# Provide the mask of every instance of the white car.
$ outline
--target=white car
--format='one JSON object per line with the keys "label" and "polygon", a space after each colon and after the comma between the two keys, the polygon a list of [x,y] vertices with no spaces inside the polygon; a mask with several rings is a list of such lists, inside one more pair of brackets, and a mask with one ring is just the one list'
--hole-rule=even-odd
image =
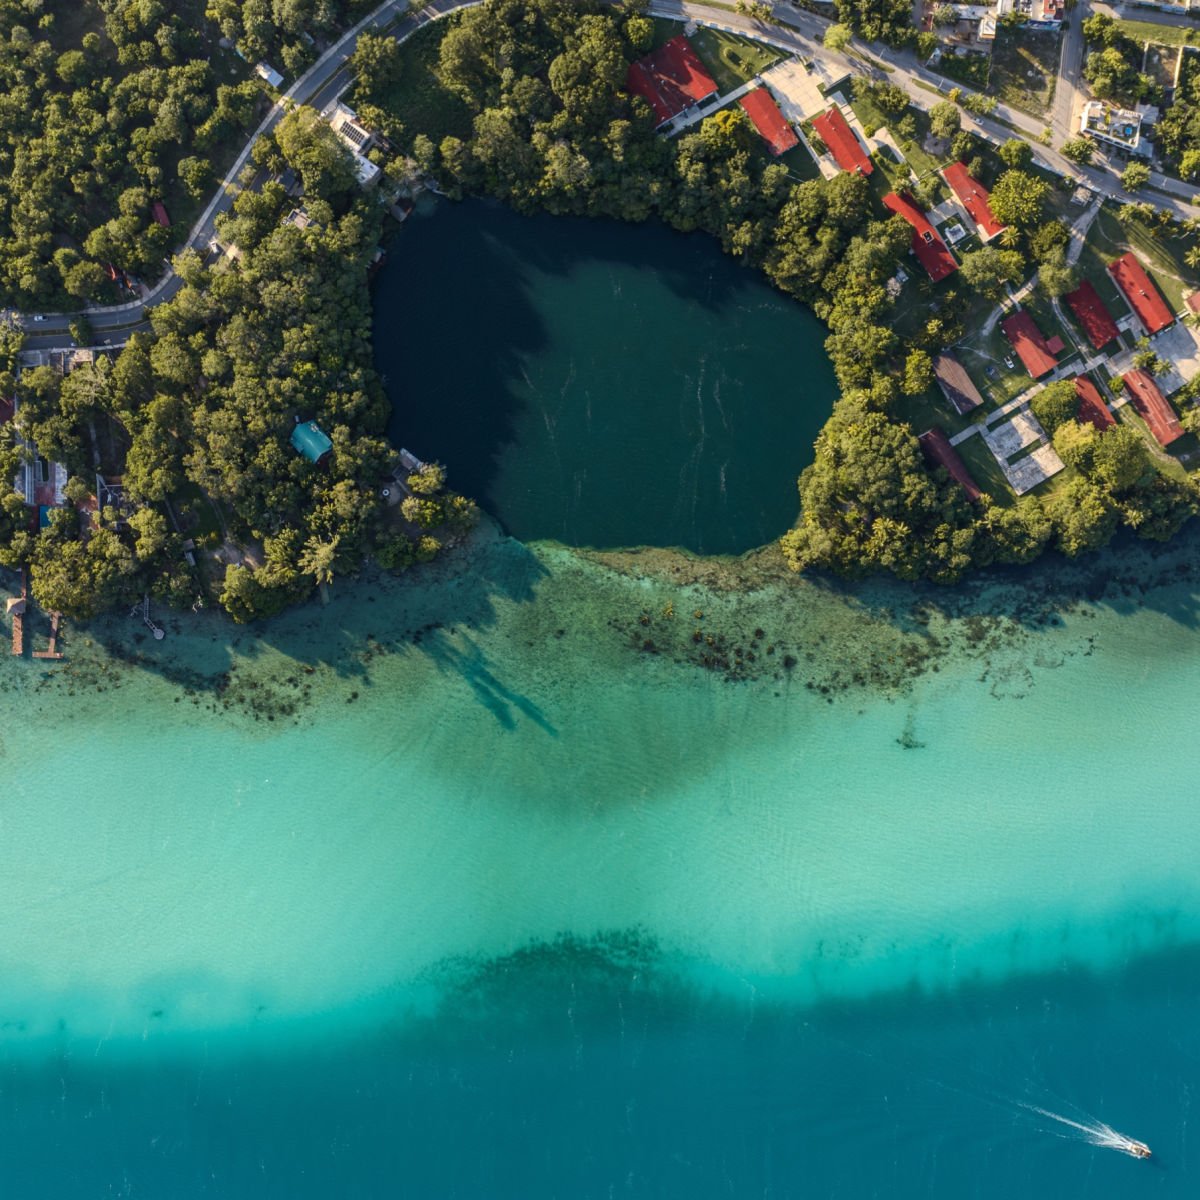
{"label": "white car", "polygon": [[39,314],[34,314],[31,319],[35,322],[41,322],[45,320],[44,316]]}
{"label": "white car", "polygon": [[1010,369],[1015,369],[1015,364],[1013,358],[1010,356],[1005,356],[1004,361],[1005,365]]}

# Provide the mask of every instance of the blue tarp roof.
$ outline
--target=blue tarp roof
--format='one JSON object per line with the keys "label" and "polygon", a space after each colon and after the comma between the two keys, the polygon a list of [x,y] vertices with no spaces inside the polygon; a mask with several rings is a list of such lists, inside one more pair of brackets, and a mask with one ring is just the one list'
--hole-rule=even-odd
{"label": "blue tarp roof", "polygon": [[332,449],[332,442],[315,422],[298,423],[293,429],[290,440],[293,448],[315,464]]}

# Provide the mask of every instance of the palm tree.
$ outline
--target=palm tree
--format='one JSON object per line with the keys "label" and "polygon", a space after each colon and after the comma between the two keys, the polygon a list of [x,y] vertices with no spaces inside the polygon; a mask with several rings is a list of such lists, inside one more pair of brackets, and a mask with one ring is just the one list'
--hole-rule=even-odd
{"label": "palm tree", "polygon": [[333,567],[339,540],[338,535],[326,542],[315,535],[308,539],[301,552],[298,565],[303,573],[312,575],[319,588],[323,590],[333,579]]}
{"label": "palm tree", "polygon": [[1184,257],[1185,264],[1190,268],[1195,269],[1200,269],[1200,245],[1193,245],[1185,252]]}

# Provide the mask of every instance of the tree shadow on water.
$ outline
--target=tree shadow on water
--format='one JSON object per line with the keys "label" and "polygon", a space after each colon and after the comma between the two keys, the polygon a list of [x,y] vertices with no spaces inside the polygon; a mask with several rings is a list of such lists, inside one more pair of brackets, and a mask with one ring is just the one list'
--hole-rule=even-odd
{"label": "tree shadow on water", "polygon": [[558,730],[528,697],[510,688],[497,677],[489,659],[477,642],[469,637],[463,637],[461,646],[454,644],[444,629],[439,629],[421,640],[420,648],[442,672],[456,674],[466,682],[480,701],[506,730],[516,730],[519,715],[530,721],[552,737],[558,737]]}

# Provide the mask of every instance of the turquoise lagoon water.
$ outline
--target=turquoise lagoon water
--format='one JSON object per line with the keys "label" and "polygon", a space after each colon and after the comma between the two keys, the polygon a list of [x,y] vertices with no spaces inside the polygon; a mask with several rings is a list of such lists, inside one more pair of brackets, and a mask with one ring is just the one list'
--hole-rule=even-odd
{"label": "turquoise lagoon water", "polygon": [[[9,1196],[818,1197],[1194,1196],[1198,1175],[1191,1108],[1200,1061],[1200,885],[1192,717],[1199,676],[1195,535],[1159,557],[1128,547],[1072,574],[1051,566],[949,594],[879,586],[854,592],[776,577],[769,561],[733,567],[659,554],[599,557],[482,536],[469,558],[425,576],[335,585],[334,598],[251,632],[206,617],[176,621],[162,644],[117,620],[75,637],[67,664],[2,663],[4,796],[0,816],[0,1177]],[[1155,1146],[1156,1161],[1139,1164],[1022,1105],[1081,1120],[1097,1117]]]}
{"label": "turquoise lagoon water", "polygon": [[439,205],[431,216],[410,220],[389,248],[392,261],[376,282],[376,360],[393,402],[392,439],[423,456],[447,459],[456,488],[476,498],[516,537],[591,546],[674,545],[707,554],[741,553],[777,538],[796,517],[798,472],[811,460],[813,443],[837,390],[823,346],[827,332],[812,314],[727,257],[704,235],[684,237],[664,227],[519,215],[500,206],[469,202]]}

